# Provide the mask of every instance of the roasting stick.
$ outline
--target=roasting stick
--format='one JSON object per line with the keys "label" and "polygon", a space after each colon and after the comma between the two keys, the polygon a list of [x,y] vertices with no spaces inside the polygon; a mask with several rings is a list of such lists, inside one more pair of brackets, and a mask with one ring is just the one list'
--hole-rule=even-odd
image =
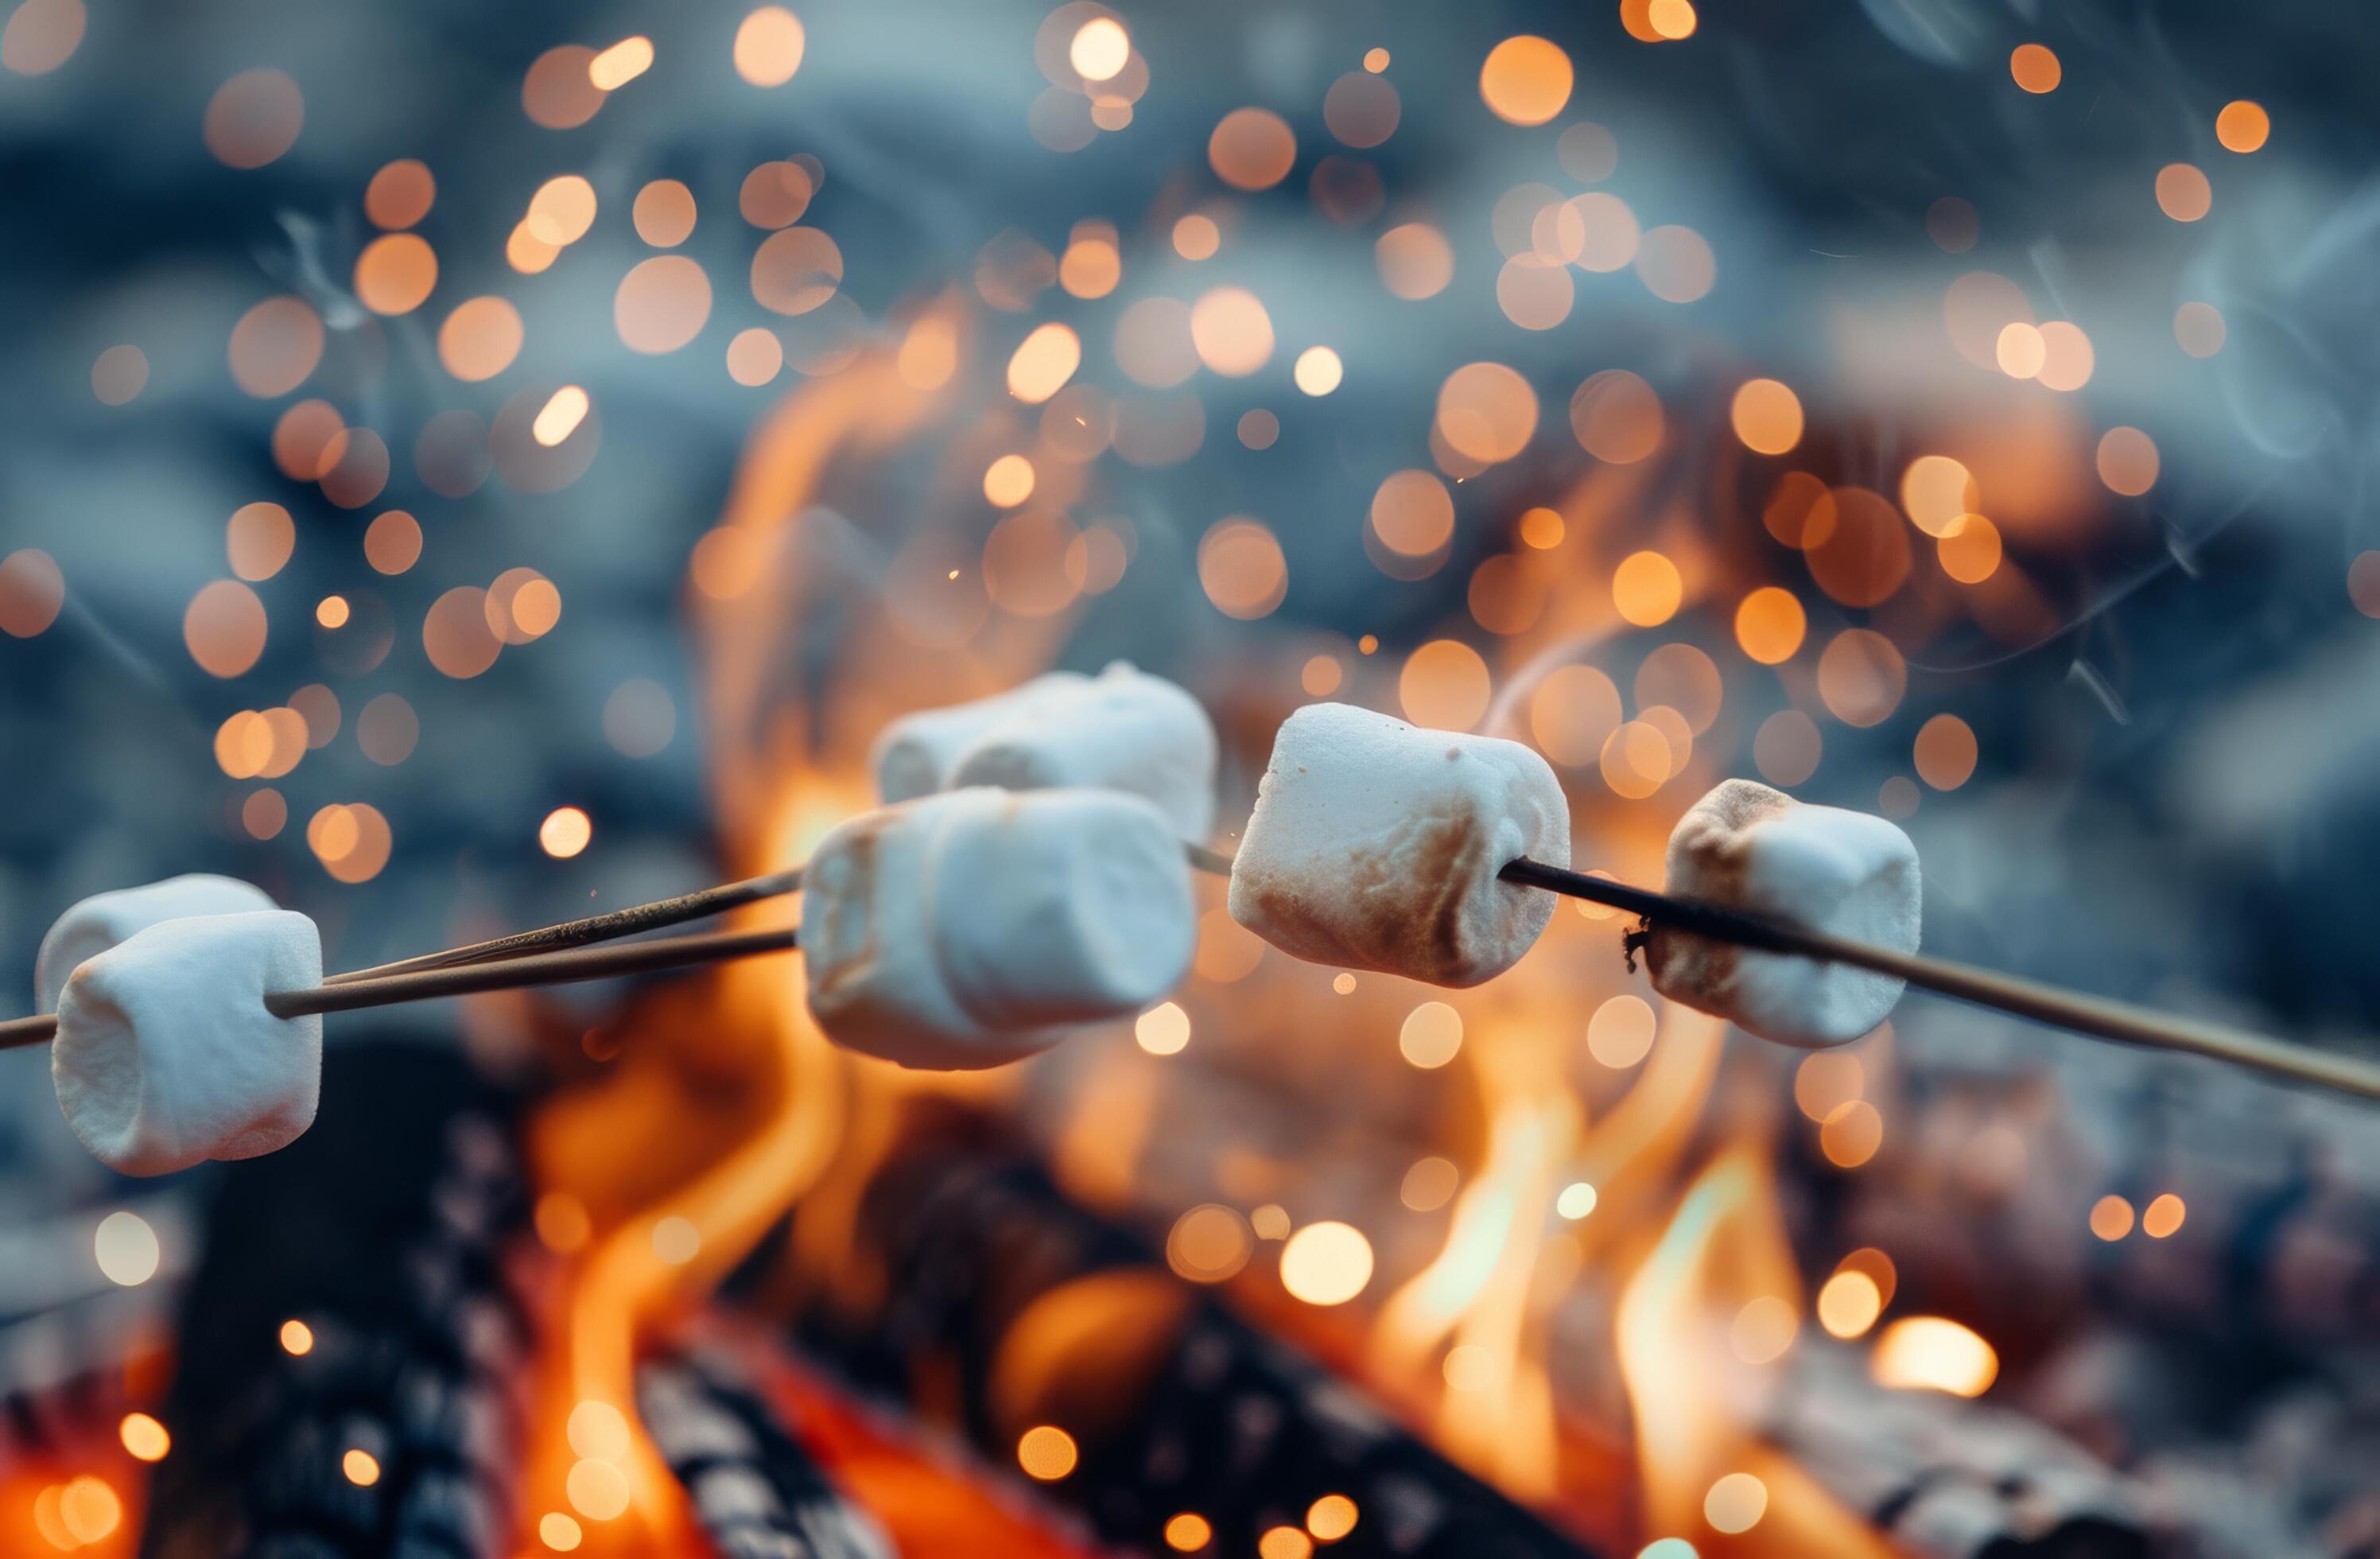
{"label": "roasting stick", "polygon": [[682,923],[798,891],[802,870],[797,867],[665,899],[334,976],[323,981],[326,986],[346,985],[402,974],[479,964],[585,945]]}
{"label": "roasting stick", "polygon": [[[2194,1021],[1932,956],[1893,951],[1785,922],[1677,896],[1522,858],[1500,870],[1506,881],[1608,906],[1700,935],[1762,951],[1815,957],[1868,969],[2012,1015],[2118,1042],[2211,1057],[2276,1076],[2380,1101],[2380,1065],[2281,1041],[2243,1030]],[[283,1017],[666,970],[793,949],[798,944],[792,929],[695,935],[608,947],[598,944],[792,893],[800,883],[797,868],[601,915],[334,977],[312,990],[267,993],[264,1005]],[[0,1050],[48,1042],[55,1033],[54,1015],[0,1022]],[[1202,845],[1184,846],[1190,864],[1202,871],[1229,876],[1231,859]]]}
{"label": "roasting stick", "polygon": [[[311,989],[266,993],[262,1005],[272,1016],[283,1018],[431,1000],[495,991],[552,985],[659,972],[794,950],[798,946],[796,928],[783,928],[682,936],[612,946],[589,946],[541,952],[494,962],[334,980]],[[0,1023],[0,1050],[43,1043],[55,1037],[55,1015],[42,1015]]]}
{"label": "roasting stick", "polygon": [[[636,934],[716,914],[799,891],[803,868],[797,867],[578,920],[329,977],[325,986],[344,985],[393,975],[511,959],[520,955],[574,947]],[[1231,859],[1203,845],[1184,843],[1184,855],[1194,869],[1228,876]]]}
{"label": "roasting stick", "polygon": [[[343,985],[397,974],[483,963],[614,939],[703,918],[798,891],[803,871],[797,867],[654,902],[330,977],[324,985]],[[1230,858],[1199,844],[1184,843],[1184,855],[1195,869],[1228,876]]]}
{"label": "roasting stick", "polygon": [[1763,951],[1816,957],[1890,975],[1924,988],[2048,1025],[2124,1043],[2211,1057],[2267,1073],[2380,1101],[2380,1065],[2217,1025],[2199,1022],[1937,957],[1895,952],[1832,934],[1522,859],[1500,870],[1504,880],[1606,905],[1701,935]]}

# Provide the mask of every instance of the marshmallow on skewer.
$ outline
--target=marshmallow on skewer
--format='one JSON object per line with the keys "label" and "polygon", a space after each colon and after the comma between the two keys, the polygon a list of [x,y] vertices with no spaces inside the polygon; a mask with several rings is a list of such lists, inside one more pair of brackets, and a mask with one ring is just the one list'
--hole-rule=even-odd
{"label": "marshmallow on skewer", "polygon": [[239,1160],[275,1151],[300,1136],[313,1121],[320,1091],[322,1017],[274,1018],[261,1004],[266,992],[314,987],[322,976],[321,940],[313,920],[299,913],[274,910],[162,920],[80,964],[65,984],[52,1053],[53,1076],[61,1107],[77,1138],[100,1160],[126,1175],[161,1175],[211,1159]]}
{"label": "marshmallow on skewer", "polygon": [[1203,707],[1181,687],[1118,661],[1098,676],[1024,708],[976,736],[955,760],[949,783],[954,787],[982,785],[1014,790],[1074,787],[1118,790],[1146,798],[1159,807],[1181,839],[1203,841],[1212,826],[1218,756],[1217,734]]}
{"label": "marshmallow on skewer", "polygon": [[1071,1026],[1133,1016],[1163,995],[1185,970],[1195,944],[1196,915],[1181,844],[1169,822],[1146,799],[1111,791],[970,789],[944,793],[863,815],[831,830],[812,853],[804,873],[802,939],[809,1010],[836,1042],[916,1068],[958,1070],[992,1066],[1049,1047]]}
{"label": "marshmallow on skewer", "polygon": [[1116,661],[1095,678],[1066,672],[1049,673],[1010,691],[969,703],[915,713],[889,725],[875,744],[873,761],[880,797],[890,804],[948,789],[985,785],[1014,790],[1074,787],[1117,790],[1148,798],[1169,818],[1182,839],[1203,840],[1212,826],[1218,741],[1203,707],[1180,687]]}
{"label": "marshmallow on skewer", "polygon": [[1447,986],[1474,986],[1503,971],[1528,950],[1551,919],[1553,895],[1499,880],[1500,868],[1521,856],[1560,866],[1569,861],[1569,813],[1559,781],[1540,755],[1512,741],[1416,728],[1390,717],[1344,704],[1322,703],[1298,710],[1282,724],[1232,873],[1229,905],[1233,920],[1283,950],[1309,961],[1389,972]]}
{"label": "marshmallow on skewer", "polygon": [[1090,679],[1077,673],[1061,671],[1045,674],[1009,690],[959,704],[914,712],[891,722],[874,742],[870,760],[881,800],[890,805],[952,788],[953,773],[961,755],[976,740],[1001,725],[1046,705],[1085,686]]}
{"label": "marshmallow on skewer", "polygon": [[[1670,837],[1665,864],[1668,892],[1761,914],[1904,954],[1919,945],[1922,877],[1914,847],[1903,831],[1878,816],[1802,803],[1755,782],[1731,778],[1711,791],[1681,819]],[[1752,1034],[1791,1046],[1818,1048],[1848,1042],[1868,1032],[1888,1014],[1904,988],[1902,980],[1850,966],[1737,947],[1665,926],[1656,920],[1645,947],[1653,984],[1666,997],[1725,1018]]]}
{"label": "marshmallow on skewer", "polygon": [[276,909],[274,901],[254,885],[230,877],[202,873],[184,875],[140,886],[103,893],[77,902],[56,920],[40,945],[35,967],[36,1011],[55,1012],[64,987],[77,966],[154,924],[169,920]]}

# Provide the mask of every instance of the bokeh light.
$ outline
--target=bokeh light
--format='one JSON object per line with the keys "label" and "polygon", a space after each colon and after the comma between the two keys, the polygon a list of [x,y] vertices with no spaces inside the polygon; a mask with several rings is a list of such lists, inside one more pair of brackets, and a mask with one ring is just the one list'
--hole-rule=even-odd
{"label": "bokeh light", "polygon": [[1293,1297],[1316,1307],[1331,1307],[1352,1300],[1368,1285],[1374,1269],[1374,1256],[1370,1241],[1355,1227],[1342,1222],[1325,1221],[1305,1225],[1289,1236],[1281,1254],[1281,1283]]}
{"label": "bokeh light", "polygon": [[1489,52],[1481,68],[1479,92],[1492,113],[1511,124],[1525,126],[1542,125],[1559,115],[1571,98],[1573,76],[1571,59],[1560,46],[1543,37],[1523,34],[1505,39]]}

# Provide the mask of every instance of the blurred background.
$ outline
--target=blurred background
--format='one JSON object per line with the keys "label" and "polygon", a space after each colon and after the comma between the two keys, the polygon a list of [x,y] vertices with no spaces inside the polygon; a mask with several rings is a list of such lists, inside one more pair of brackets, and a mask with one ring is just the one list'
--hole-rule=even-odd
{"label": "blurred background", "polygon": [[[2379,990],[2362,955],[2379,804],[2373,128],[2351,106],[2380,63],[2380,32],[2351,8],[1846,0],[1778,9],[1688,0],[1387,6],[115,4],[21,0],[0,32],[0,971],[22,993],[42,928],[82,895],[182,871],[242,875],[316,917],[333,968],[639,901],[795,861],[821,829],[868,804],[868,737],[890,714],[1126,657],[1189,687],[1224,737],[1223,838],[1246,810],[1278,721],[1299,702],[1349,699],[1424,724],[1529,741],[1557,765],[1574,803],[1574,862],[1654,883],[1676,817],[1730,774],[1873,812],[1914,836],[1925,864],[1928,950],[2312,1041],[2366,1050]],[[290,1197],[419,1195],[441,1152],[493,1189],[474,1240],[542,1265],[516,1319],[519,1358],[455,1354],[457,1375],[533,1382],[500,1454],[440,1497],[479,1504],[424,1552],[727,1552],[647,1401],[687,1324],[767,1330],[814,1372],[772,1400],[848,1487],[855,1453],[818,1427],[873,1401],[953,1429],[991,1470],[1054,1504],[996,1543],[959,1492],[902,1550],[1438,1551],[1307,1508],[1318,1483],[1224,1495],[1133,1437],[1199,1436],[1164,1391],[1095,1414],[1045,1337],[1018,1366],[1020,1298],[961,1258],[951,1196],[891,1197],[921,1143],[1042,1235],[1092,1219],[1211,1322],[1287,1339],[1390,1410],[1401,1446],[1529,1526],[1440,1527],[1444,1552],[2353,1553],[2378,1546],[2380,1167],[2367,1112],[1912,998],[1877,1035],[1806,1062],[1663,1005],[1621,962],[1618,922],[1566,911],[1527,965],[1476,993],[1290,965],[1208,908],[1196,973],[1131,1029],[993,1078],[937,1082],[829,1052],[779,968],[332,1019],[324,1121],[296,1158],[162,1187],[114,1180],[80,1153],[34,1052],[0,1055],[0,1292],[21,1364],[5,1382],[53,1429],[0,1480],[0,1522],[54,1547],[131,1551],[146,1457],[126,1414],[329,1480],[295,1529],[323,1552],[388,1552],[453,1460],[272,1329],[301,1313],[375,1337],[372,1261],[404,1241],[358,1225],[310,1256],[245,1253],[220,1232]],[[176,1505],[164,1471],[149,1551],[264,1551],[289,1480]],[[428,1169],[358,1157],[339,1113],[418,1096]],[[923,1340],[980,1330],[984,1379],[921,1386]],[[626,1414],[611,1455],[561,1443],[573,1403]],[[254,1368],[193,1385],[173,1360],[262,1338]],[[1082,1313],[1152,1326],[1166,1302],[1105,1290]],[[905,1259],[953,1308],[909,1319]],[[614,1468],[625,1492],[576,1496],[581,1466]]]}

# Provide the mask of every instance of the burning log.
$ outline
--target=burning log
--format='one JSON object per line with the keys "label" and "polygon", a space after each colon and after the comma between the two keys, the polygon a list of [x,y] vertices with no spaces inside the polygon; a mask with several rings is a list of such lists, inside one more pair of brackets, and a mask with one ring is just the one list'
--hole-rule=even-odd
{"label": "burning log", "polygon": [[233,1552],[278,1559],[391,1554],[414,1559],[473,1559],[501,1552],[521,1425],[514,1390],[527,1349],[528,1323],[498,1259],[502,1244],[522,1221],[521,1184],[497,1105],[455,1058],[423,1045],[358,1045],[333,1052],[322,1121],[292,1149],[227,1171],[183,1321],[176,1376],[161,1415],[175,1431],[172,1452],[159,1467],[141,1552],[150,1559],[193,1559]]}
{"label": "burning log", "polygon": [[[2279,1384],[2247,1401],[2190,1402],[2205,1384],[2191,1376],[2186,1346],[2100,1330],[2021,1394],[2032,1410],[1880,1386],[1866,1378],[1845,1348],[1804,1343],[1791,1375],[1767,1412],[1764,1432],[1835,1495],[1922,1559],[2016,1559],[2022,1555],[2171,1555],[2217,1559],[2369,1555],[2380,1542],[2380,1496],[2370,1469],[2380,1463],[2380,1377],[2352,1362]],[[2107,1415],[2127,1410],[2135,1421],[2111,1432]]]}
{"label": "burning log", "polygon": [[2153,1547],[2137,1491],[2124,1477],[2062,1436],[2016,1413],[1937,1394],[1888,1389],[1872,1383],[1842,1349],[1805,1342],[1794,1370],[1772,1403],[1764,1432],[1841,1502],[1871,1521],[1897,1544],[1923,1559],[2133,1559],[2167,1550]]}
{"label": "burning log", "polygon": [[[1174,1521],[1211,1535],[1214,1553],[1251,1553],[1269,1530],[1328,1526],[1323,1511],[1349,1510],[1355,1521],[1335,1552],[1401,1556],[1579,1556],[1586,1551],[1437,1455],[1324,1369],[1176,1281],[1136,1239],[1072,1206],[1040,1171],[1007,1156],[923,1147],[888,1166],[871,1187],[861,1220],[862,1260],[878,1274],[864,1300],[814,1305],[800,1324],[810,1349],[862,1386],[889,1392],[963,1429],[975,1444],[1003,1461],[1012,1456],[1079,1508],[1104,1540],[1160,1552]],[[1037,1455],[1035,1439],[1058,1449]]]}
{"label": "burning log", "polygon": [[2022,1032],[1990,1018],[1938,1015],[1898,1036],[1886,1090],[1871,1090],[1887,1121],[1880,1152],[1848,1175],[1808,1151],[1800,1155],[1801,1243],[1821,1267],[1858,1246],[1880,1247],[1898,1263],[1904,1306],[1958,1315],[2004,1339],[2038,1334],[2044,1318],[2088,1313],[2222,1342],[2228,1350],[2298,1355],[2380,1334],[2380,1162],[2368,1107],[2323,1096],[2243,1085],[2201,1064],[2100,1047],[2062,1047],[2051,1075]]}
{"label": "burning log", "polygon": [[2370,1473],[2380,1461],[2380,1377],[2370,1356],[2349,1351],[2289,1373],[2221,1368],[2197,1338],[2149,1335],[2104,1324],[2073,1340],[2034,1371],[2018,1395],[2041,1421],[2128,1470],[2139,1505],[2156,1530],[2174,1535],[2176,1549],[2194,1554],[2368,1554],[2380,1545],[2380,1492]]}
{"label": "burning log", "polygon": [[640,1417],[664,1459],[685,1487],[695,1515],[724,1559],[892,1559],[894,1549],[877,1523],[832,1482],[723,1356],[713,1354],[648,1363],[638,1373],[638,1395]]}

